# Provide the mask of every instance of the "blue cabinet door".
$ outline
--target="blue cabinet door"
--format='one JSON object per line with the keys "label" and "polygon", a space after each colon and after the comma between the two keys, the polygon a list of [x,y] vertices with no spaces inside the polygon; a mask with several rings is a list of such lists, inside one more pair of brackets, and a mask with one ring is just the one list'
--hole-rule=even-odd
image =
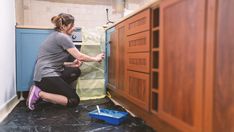
{"label": "blue cabinet door", "polygon": [[33,75],[36,58],[39,50],[39,48],[42,43],[46,38],[53,30],[37,29],[16,29],[16,85],[17,91],[28,91],[33,82]]}
{"label": "blue cabinet door", "polygon": [[112,28],[111,28],[107,30],[106,31],[106,39],[105,54],[105,87],[107,87],[108,79],[108,59],[110,55],[110,51],[111,53],[110,48],[110,41],[111,37],[110,39],[112,33],[116,30],[115,29],[114,27]]}

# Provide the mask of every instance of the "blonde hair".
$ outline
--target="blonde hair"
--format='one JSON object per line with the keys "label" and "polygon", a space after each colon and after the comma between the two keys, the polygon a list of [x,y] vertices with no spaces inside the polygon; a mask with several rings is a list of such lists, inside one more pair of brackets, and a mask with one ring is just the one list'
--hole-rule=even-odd
{"label": "blonde hair", "polygon": [[72,15],[64,13],[60,13],[60,14],[51,18],[51,22],[54,24],[55,28],[54,27],[55,30],[60,32],[61,30],[62,32],[62,27],[63,25],[68,26],[70,24],[74,24],[74,17]]}

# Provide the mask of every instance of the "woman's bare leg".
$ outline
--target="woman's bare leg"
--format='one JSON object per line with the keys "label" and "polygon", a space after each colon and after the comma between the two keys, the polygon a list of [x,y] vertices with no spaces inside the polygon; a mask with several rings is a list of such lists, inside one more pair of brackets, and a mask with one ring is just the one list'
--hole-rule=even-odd
{"label": "woman's bare leg", "polygon": [[59,104],[65,106],[67,106],[68,99],[66,99],[68,98],[62,95],[49,93],[42,91],[39,93],[39,95],[42,99],[55,104]]}

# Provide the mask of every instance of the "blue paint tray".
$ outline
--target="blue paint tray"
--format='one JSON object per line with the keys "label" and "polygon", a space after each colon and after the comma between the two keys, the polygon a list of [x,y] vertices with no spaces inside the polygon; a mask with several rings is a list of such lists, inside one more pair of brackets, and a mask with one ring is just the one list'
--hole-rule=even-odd
{"label": "blue paint tray", "polygon": [[123,112],[112,110],[104,109],[100,109],[100,113],[98,113],[98,110],[96,110],[89,112],[89,115],[90,117],[98,119],[103,120],[108,123],[115,125],[118,125],[126,119],[128,114],[127,112]]}

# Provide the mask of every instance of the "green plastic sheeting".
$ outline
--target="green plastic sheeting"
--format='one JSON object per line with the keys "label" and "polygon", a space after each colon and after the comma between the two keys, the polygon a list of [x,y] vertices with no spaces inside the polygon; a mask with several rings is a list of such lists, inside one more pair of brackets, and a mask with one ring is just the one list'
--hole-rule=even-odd
{"label": "green plastic sheeting", "polygon": [[[104,60],[102,63],[92,62],[84,62],[80,68],[82,73],[77,82],[76,89],[77,92],[80,97],[81,100],[85,100],[103,98],[106,96],[106,91],[104,85]],[[90,56],[94,56],[102,52],[103,52],[105,44],[105,29],[101,27],[99,29],[99,27],[95,29],[86,29],[82,28],[82,41],[81,52]]]}

